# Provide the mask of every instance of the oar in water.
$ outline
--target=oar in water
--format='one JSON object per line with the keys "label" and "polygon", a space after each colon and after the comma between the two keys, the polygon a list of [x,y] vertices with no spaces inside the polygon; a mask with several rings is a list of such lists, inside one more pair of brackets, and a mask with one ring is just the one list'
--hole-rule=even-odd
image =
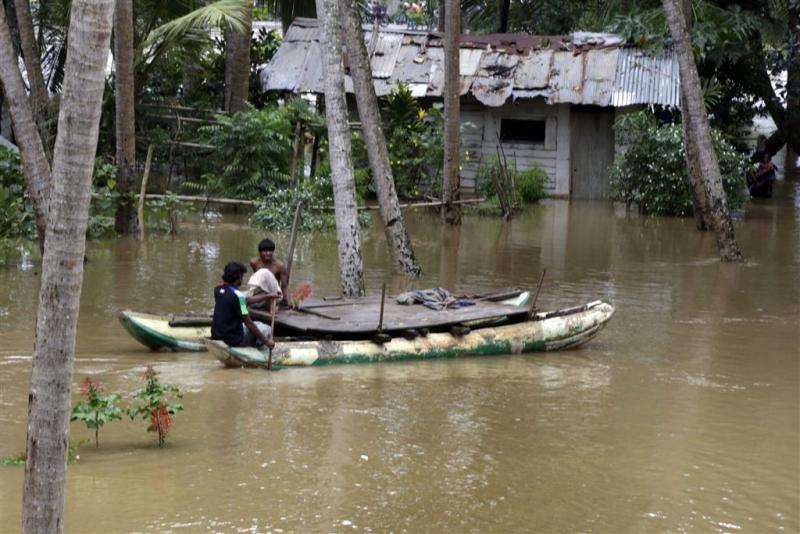
{"label": "oar in water", "polygon": [[[270,339],[274,344],[274,331],[275,325],[276,305],[276,301],[273,299],[271,302],[271,322]],[[268,359],[267,370],[272,370],[273,347],[271,346],[269,349],[269,354]]]}
{"label": "oar in water", "polygon": [[384,306],[386,289],[386,283],[384,282],[382,286],[381,302],[379,320],[378,328],[376,333],[372,341],[379,344],[383,344],[391,341],[392,337],[389,335],[382,332],[384,310]]}

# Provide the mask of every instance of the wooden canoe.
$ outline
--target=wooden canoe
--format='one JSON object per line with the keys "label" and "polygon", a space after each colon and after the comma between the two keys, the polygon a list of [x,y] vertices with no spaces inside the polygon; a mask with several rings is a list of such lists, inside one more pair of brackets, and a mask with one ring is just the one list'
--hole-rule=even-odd
{"label": "wooden canoe", "polygon": [[[582,306],[537,314],[529,321],[492,327],[479,328],[459,337],[446,333],[434,333],[411,340],[395,338],[384,344],[377,344],[370,341],[307,341],[278,343],[273,352],[273,367],[316,366],[334,364],[380,362],[406,360],[522,353],[526,352],[559,350],[579,346],[592,338],[604,327],[614,314],[614,307],[599,300]],[[267,367],[268,352],[248,347],[229,347],[223,342],[207,339],[203,341],[210,352],[227,367]]]}
{"label": "wooden canoe", "polygon": [[[133,338],[154,351],[172,351],[187,352],[208,350],[202,341],[210,336],[210,317],[184,317],[159,314],[150,314],[126,310],[119,313],[119,319],[123,327]],[[466,312],[459,321],[458,310],[430,313],[441,313],[447,315],[449,324],[462,324],[472,328],[501,323],[509,318],[501,313],[509,311],[512,315],[527,311],[530,293],[525,291],[513,297],[492,304],[483,315],[476,315],[471,308],[463,308]],[[278,336],[285,333],[317,338],[325,336],[332,329],[326,326],[338,321],[317,317],[310,314],[302,315],[282,309],[281,314],[290,316],[289,322],[295,325],[304,325],[300,329],[284,325],[280,320],[276,320],[276,329]],[[341,313],[356,306],[351,299],[340,304],[343,309],[336,312],[331,311],[334,307],[324,308],[326,314]],[[377,325],[377,319],[372,327],[352,334],[354,338],[368,336],[374,332]],[[395,318],[392,329],[384,329],[384,331],[399,332],[403,321]],[[253,319],[269,321],[268,317],[263,317],[264,312],[252,310]],[[366,298],[364,306],[375,307],[375,298]],[[314,320],[324,325],[317,329],[312,326]],[[405,309],[418,308],[422,306],[404,306]],[[373,310],[376,317],[378,312]]]}

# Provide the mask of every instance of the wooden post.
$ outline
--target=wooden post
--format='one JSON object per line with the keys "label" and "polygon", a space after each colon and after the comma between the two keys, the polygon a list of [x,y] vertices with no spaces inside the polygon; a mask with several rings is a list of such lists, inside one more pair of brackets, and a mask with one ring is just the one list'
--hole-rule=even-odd
{"label": "wooden post", "polygon": [[[297,204],[293,220],[288,256],[286,270],[286,287],[289,288],[289,280],[293,263],[293,259],[295,250],[301,212],[302,210],[302,203],[301,201]],[[284,299],[288,298],[285,294]]]}
{"label": "wooden post", "polygon": [[144,238],[145,231],[144,212],[144,206],[146,194],[146,189],[151,167],[152,160],[154,149],[154,144],[150,144],[148,148],[142,180],[140,192],[140,196],[138,206],[138,216],[139,230],[138,234],[140,239]]}

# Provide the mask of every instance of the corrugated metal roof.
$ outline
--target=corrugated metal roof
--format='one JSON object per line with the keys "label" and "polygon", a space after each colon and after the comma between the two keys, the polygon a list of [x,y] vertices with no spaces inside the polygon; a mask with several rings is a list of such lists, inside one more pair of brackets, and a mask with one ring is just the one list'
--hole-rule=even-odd
{"label": "corrugated metal roof", "polygon": [[614,88],[611,101],[611,105],[615,107],[654,103],[676,107],[680,105],[680,81],[677,57],[670,51],[660,54],[650,55],[637,48],[627,47],[620,49],[615,74]]}
{"label": "corrugated metal roof", "polygon": [[400,34],[383,33],[379,35],[377,42],[371,61],[371,65],[373,78],[385,79],[391,77],[394,70],[398,55],[401,47],[403,36]]}
{"label": "corrugated metal roof", "polygon": [[[470,93],[487,106],[501,106],[509,99],[544,98],[546,102],[621,107],[638,104],[679,105],[679,83],[677,59],[672,51],[650,56],[637,47],[620,46],[621,37],[605,34],[577,34],[573,36],[542,37],[538,36],[496,35],[477,38],[463,35],[460,56],[461,95]],[[376,93],[380,96],[388,95],[400,82],[412,87],[414,96],[441,97],[443,85],[443,52],[441,36],[391,26],[382,29],[371,62]],[[296,19],[269,65],[262,71],[261,82],[263,91],[322,92],[323,73],[317,23],[312,19]],[[347,90],[353,90],[348,76]],[[369,35],[370,26],[365,26],[365,34]]]}

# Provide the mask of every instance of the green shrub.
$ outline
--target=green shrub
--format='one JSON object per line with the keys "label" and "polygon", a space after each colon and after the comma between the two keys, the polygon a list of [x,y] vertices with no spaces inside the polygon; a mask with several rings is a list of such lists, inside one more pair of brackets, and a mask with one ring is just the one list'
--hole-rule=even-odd
{"label": "green shrub", "polygon": [[515,188],[518,199],[523,202],[535,202],[544,198],[546,194],[545,187],[548,177],[544,170],[537,166],[531,168],[517,173],[515,180]]}
{"label": "green shrub", "polygon": [[36,237],[36,229],[35,218],[32,205],[25,195],[25,183],[21,168],[20,159],[18,153],[0,146],[0,240],[5,239],[23,238],[32,239]]}
{"label": "green shrub", "polygon": [[[638,112],[622,116],[615,125],[619,141],[626,149],[624,153],[617,156],[610,170],[610,181],[612,197],[630,204],[636,204],[640,212],[648,214],[676,216],[691,216],[693,212],[691,189],[684,155],[682,126],[678,125],[658,125],[654,116],[647,112]],[[741,207],[747,198],[742,175],[747,166],[747,157],[736,150],[718,130],[713,130],[712,135],[714,147],[718,158],[729,208],[734,209]]]}

